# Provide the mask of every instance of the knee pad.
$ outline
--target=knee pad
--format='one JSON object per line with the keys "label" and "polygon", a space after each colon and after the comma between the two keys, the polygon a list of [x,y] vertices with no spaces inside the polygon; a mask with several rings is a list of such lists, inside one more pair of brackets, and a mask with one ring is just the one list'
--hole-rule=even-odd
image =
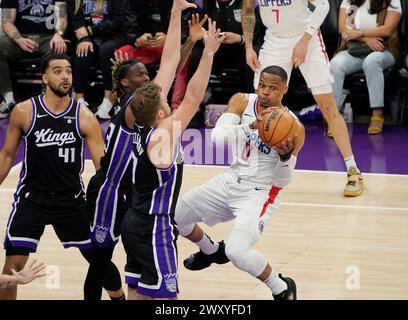
{"label": "knee pad", "polygon": [[263,255],[259,252],[250,248],[249,241],[245,241],[245,238],[241,232],[241,237],[237,237],[237,234],[229,238],[226,244],[225,251],[226,254],[235,267],[250,274],[255,277],[258,277],[264,270],[267,264],[267,262]]}
{"label": "knee pad", "polygon": [[195,212],[187,204],[182,197],[178,202],[176,207],[175,214],[175,220],[177,224],[179,232],[179,234],[183,236],[187,236],[192,233],[195,223],[200,222],[201,220]]}

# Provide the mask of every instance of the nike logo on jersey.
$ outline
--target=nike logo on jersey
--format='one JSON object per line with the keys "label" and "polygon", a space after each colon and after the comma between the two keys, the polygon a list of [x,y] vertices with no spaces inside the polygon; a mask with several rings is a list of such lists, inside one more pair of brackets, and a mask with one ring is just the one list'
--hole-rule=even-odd
{"label": "nike logo on jersey", "polygon": [[82,193],[82,191],[80,191],[76,196],[75,194],[75,198],[78,198]]}
{"label": "nike logo on jersey", "polygon": [[48,114],[42,114],[44,115],[37,114],[37,118],[40,118],[48,116]]}
{"label": "nike logo on jersey", "polygon": [[244,112],[243,116],[253,117],[253,115],[245,113]]}
{"label": "nike logo on jersey", "polygon": [[76,138],[73,132],[56,133],[52,130],[48,128],[49,129],[41,129],[40,131],[36,131],[34,134],[36,138],[37,138],[35,142],[38,148],[39,147],[44,147],[54,145],[63,146],[61,145],[70,144],[76,142]]}
{"label": "nike logo on jersey", "polygon": [[255,191],[258,191],[267,190],[269,189],[263,188],[255,187]]}

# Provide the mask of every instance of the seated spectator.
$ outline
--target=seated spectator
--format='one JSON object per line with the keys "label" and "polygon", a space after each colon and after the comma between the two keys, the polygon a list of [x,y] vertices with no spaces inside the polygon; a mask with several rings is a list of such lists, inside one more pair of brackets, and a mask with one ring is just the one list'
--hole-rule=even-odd
{"label": "seated spectator", "polygon": [[[126,35],[126,45],[119,49],[123,55],[127,54],[129,58],[137,60],[147,66],[156,63],[160,62],[171,13],[172,0],[133,0],[127,2],[125,22],[122,33]],[[179,105],[184,95],[187,83],[187,63],[186,66],[178,73],[174,87],[171,105],[173,109]],[[188,20],[191,15],[191,10],[184,10],[182,17],[182,27],[181,40],[183,44],[188,36]]]}
{"label": "seated spectator", "polygon": [[368,129],[368,134],[378,134],[382,132],[384,118],[383,114],[384,104],[384,78],[383,71],[395,64],[399,57],[398,25],[401,17],[401,0],[343,0],[340,10],[339,19],[339,31],[342,39],[342,43],[337,53],[331,61],[331,66],[334,78],[333,92],[339,109],[346,98],[343,89],[345,76],[363,70],[366,78],[372,115]]}
{"label": "seated spectator", "polygon": [[112,85],[110,60],[113,56],[116,49],[120,47],[124,44],[124,37],[120,35],[120,30],[124,16],[125,0],[68,0],[68,8],[72,20],[72,24],[76,37],[78,41],[77,45],[73,71],[74,90],[78,101],[85,105],[90,105],[84,99],[84,94],[89,81],[92,66],[98,56],[102,74],[104,89],[104,98],[95,115],[103,119],[110,119],[109,112],[112,107],[111,97]]}
{"label": "seated spectator", "polygon": [[[212,70],[212,74],[218,74],[221,68],[231,68],[240,70],[244,79],[243,88],[247,92],[253,92],[253,72],[246,63],[246,54],[243,34],[241,20],[241,16],[242,0],[208,0],[203,2],[201,10],[199,10],[202,15],[206,14],[212,19],[217,22],[217,28],[220,28],[226,35],[225,39],[221,45],[214,59]],[[255,10],[256,22],[253,41],[255,50],[259,51],[262,44],[264,31],[261,21],[258,6]],[[201,42],[192,51],[188,74],[190,78],[195,71],[198,65],[204,46]]]}
{"label": "seated spectator", "polygon": [[64,53],[67,48],[63,37],[67,24],[67,12],[65,2],[50,0],[45,1],[15,0],[2,0],[0,6],[2,9],[2,24],[4,35],[0,37],[0,93],[3,97],[0,101],[4,100],[0,107],[0,118],[5,118],[10,112],[15,103],[15,99],[12,89],[12,85],[9,66],[14,63],[23,58],[36,57],[41,57],[52,51],[59,53]]}

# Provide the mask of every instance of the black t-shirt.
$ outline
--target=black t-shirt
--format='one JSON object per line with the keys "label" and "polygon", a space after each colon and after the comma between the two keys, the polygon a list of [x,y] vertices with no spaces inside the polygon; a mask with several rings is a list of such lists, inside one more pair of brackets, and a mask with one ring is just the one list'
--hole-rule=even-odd
{"label": "black t-shirt", "polygon": [[21,34],[29,33],[34,34],[53,34],[55,31],[54,0],[2,0],[0,8],[12,8],[18,10],[14,24]]}

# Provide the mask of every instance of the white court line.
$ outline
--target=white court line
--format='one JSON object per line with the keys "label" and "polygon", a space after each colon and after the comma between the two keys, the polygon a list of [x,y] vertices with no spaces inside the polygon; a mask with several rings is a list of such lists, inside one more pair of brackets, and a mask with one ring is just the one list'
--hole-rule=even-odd
{"label": "white court line", "polygon": [[[335,171],[315,170],[295,169],[296,172],[315,173],[323,173],[340,174],[344,175],[347,171]],[[363,176],[383,176],[390,177],[394,176],[395,177],[399,177],[408,178],[408,174],[396,174],[376,173],[367,173],[363,172]],[[225,169],[229,167],[229,165],[205,165],[185,164],[186,167],[210,168],[214,168],[217,169],[221,168],[225,168]]]}
{"label": "white court line", "polygon": [[[334,208],[357,209],[377,210],[382,211],[397,211],[408,212],[408,207],[392,207],[372,206],[350,205],[327,204],[311,203],[306,203],[286,202],[280,202],[281,205],[293,206],[310,207],[317,207]],[[14,192],[17,190],[14,188],[0,188],[0,192]]]}
{"label": "white court line", "polygon": [[295,206],[310,207],[316,207],[337,208],[358,209],[380,210],[383,211],[383,210],[394,211],[408,211],[408,207],[392,207],[372,206],[350,205],[325,204],[302,203],[286,202],[281,202],[281,205]]}
{"label": "white court line", "polygon": [[[340,174],[345,175],[345,170],[344,172],[340,171],[333,171],[315,170],[311,170],[298,169],[294,170],[297,172],[316,173],[325,173]],[[188,167],[209,168],[219,169],[223,168],[226,169],[230,166],[228,165],[200,165],[190,164],[186,164],[184,165]],[[364,176],[376,176],[399,177],[408,178],[408,174],[395,174],[373,173],[363,173]],[[21,162],[16,165],[10,170],[10,173],[12,173],[18,169],[21,169]],[[84,161],[88,163],[92,163],[92,160],[87,159]]]}
{"label": "white court line", "polygon": [[[349,205],[323,204],[314,203],[303,203],[285,202],[281,202],[282,205],[294,206],[315,207],[338,208],[357,209],[361,209],[391,211],[404,211],[402,212],[408,211],[408,207],[393,207],[371,206]],[[191,165],[187,164],[186,166],[190,167],[211,168],[217,169],[222,168],[227,168],[227,166],[202,165]],[[301,170],[295,170],[301,172],[306,172],[327,173],[344,174],[344,172],[330,171]],[[375,174],[371,173],[366,175],[389,176],[408,177],[408,175],[399,175],[379,174]],[[0,188],[0,192],[15,192],[15,188]],[[21,167],[21,162],[12,168],[11,171],[15,171]],[[86,162],[91,162],[91,160],[86,160]]]}

